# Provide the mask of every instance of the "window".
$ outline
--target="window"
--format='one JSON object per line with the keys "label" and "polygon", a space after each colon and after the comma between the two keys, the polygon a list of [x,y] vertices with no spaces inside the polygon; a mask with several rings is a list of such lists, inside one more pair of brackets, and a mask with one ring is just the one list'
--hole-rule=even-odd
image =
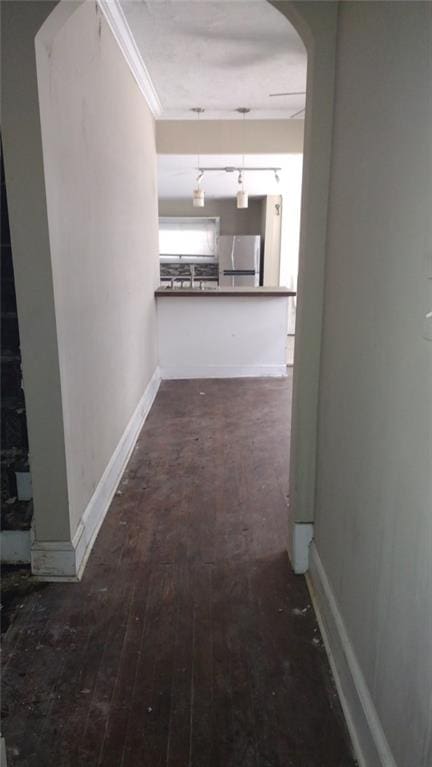
{"label": "window", "polygon": [[161,260],[185,260],[190,257],[216,260],[217,239],[219,235],[219,228],[220,222],[219,218],[197,217],[160,217],[159,222],[159,245]]}

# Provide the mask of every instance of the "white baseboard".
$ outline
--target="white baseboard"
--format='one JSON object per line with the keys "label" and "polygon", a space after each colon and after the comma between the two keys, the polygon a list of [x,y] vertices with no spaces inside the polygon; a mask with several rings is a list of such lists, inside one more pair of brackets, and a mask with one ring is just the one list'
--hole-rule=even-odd
{"label": "white baseboard", "polygon": [[77,554],[72,541],[60,540],[51,541],[39,540],[34,540],[31,549],[31,568],[32,574],[37,580],[46,581],[76,581],[80,580],[78,561]]}
{"label": "white baseboard", "polygon": [[95,540],[140,432],[157,394],[161,379],[158,367],[154,373],[109,462],[83,515],[72,541],[45,541],[35,540],[31,548],[32,574],[40,580],[55,581],[75,581],[80,580]]}
{"label": "white baseboard", "polygon": [[296,574],[305,574],[309,567],[309,550],[313,537],[314,527],[312,523],[299,523],[295,522],[290,525],[288,549],[288,552],[292,567]]}
{"label": "white baseboard", "polygon": [[360,767],[397,767],[384,733],[379,718],[347,632],[332,589],[315,545],[313,542],[310,548],[310,567],[306,578],[316,613],[352,741],[355,754]]}
{"label": "white baseboard", "polygon": [[203,365],[165,366],[161,367],[161,380],[203,379],[220,378],[268,377],[287,377],[287,368],[285,364],[279,365],[221,366]]}
{"label": "white baseboard", "polygon": [[29,564],[31,560],[31,530],[2,530],[0,535],[1,551],[1,562],[5,564]]}

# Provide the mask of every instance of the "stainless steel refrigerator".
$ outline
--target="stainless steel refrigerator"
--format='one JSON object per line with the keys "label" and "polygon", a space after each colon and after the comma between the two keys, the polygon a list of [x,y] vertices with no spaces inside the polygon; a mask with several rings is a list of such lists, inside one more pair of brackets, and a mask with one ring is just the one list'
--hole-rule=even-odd
{"label": "stainless steel refrigerator", "polygon": [[219,286],[224,287],[250,287],[259,286],[260,276],[260,253],[261,247],[260,240],[260,236],[227,236],[223,235],[218,238]]}

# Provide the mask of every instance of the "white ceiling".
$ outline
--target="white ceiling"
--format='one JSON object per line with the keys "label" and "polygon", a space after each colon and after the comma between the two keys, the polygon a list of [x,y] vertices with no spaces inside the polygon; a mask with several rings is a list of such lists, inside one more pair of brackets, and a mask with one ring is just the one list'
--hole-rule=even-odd
{"label": "white ceiling", "polygon": [[[301,178],[302,156],[293,154],[279,155],[245,155],[245,166],[264,167],[281,167],[280,182],[277,183],[272,172],[244,172],[244,187],[250,196],[261,196],[277,194],[284,194],[291,186],[294,178],[299,184]],[[158,185],[159,199],[191,199],[193,189],[196,185],[196,157],[189,155],[158,155]],[[227,173],[223,171],[204,174],[201,184],[206,194],[207,199],[233,198],[239,189],[237,173]],[[238,155],[202,155],[200,159],[200,165],[209,167],[242,166],[242,157]]]}
{"label": "white ceiling", "polygon": [[[204,119],[234,119],[240,117],[236,111],[237,106],[251,108],[250,119],[303,118],[306,83],[306,51],[297,33],[285,17],[265,0],[120,0],[124,13],[162,105],[161,119],[197,119],[190,111],[192,107],[205,107]],[[271,97],[270,93],[300,92],[300,95]]]}

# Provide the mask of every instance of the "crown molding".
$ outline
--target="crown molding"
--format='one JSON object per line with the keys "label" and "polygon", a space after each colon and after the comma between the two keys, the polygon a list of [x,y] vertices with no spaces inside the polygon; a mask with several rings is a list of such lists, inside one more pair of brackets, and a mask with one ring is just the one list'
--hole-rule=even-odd
{"label": "crown molding", "polygon": [[112,31],[115,38],[141,91],[145,98],[150,110],[155,118],[161,117],[162,107],[158,95],[137,45],[134,37],[127,21],[119,0],[96,0],[99,6]]}

